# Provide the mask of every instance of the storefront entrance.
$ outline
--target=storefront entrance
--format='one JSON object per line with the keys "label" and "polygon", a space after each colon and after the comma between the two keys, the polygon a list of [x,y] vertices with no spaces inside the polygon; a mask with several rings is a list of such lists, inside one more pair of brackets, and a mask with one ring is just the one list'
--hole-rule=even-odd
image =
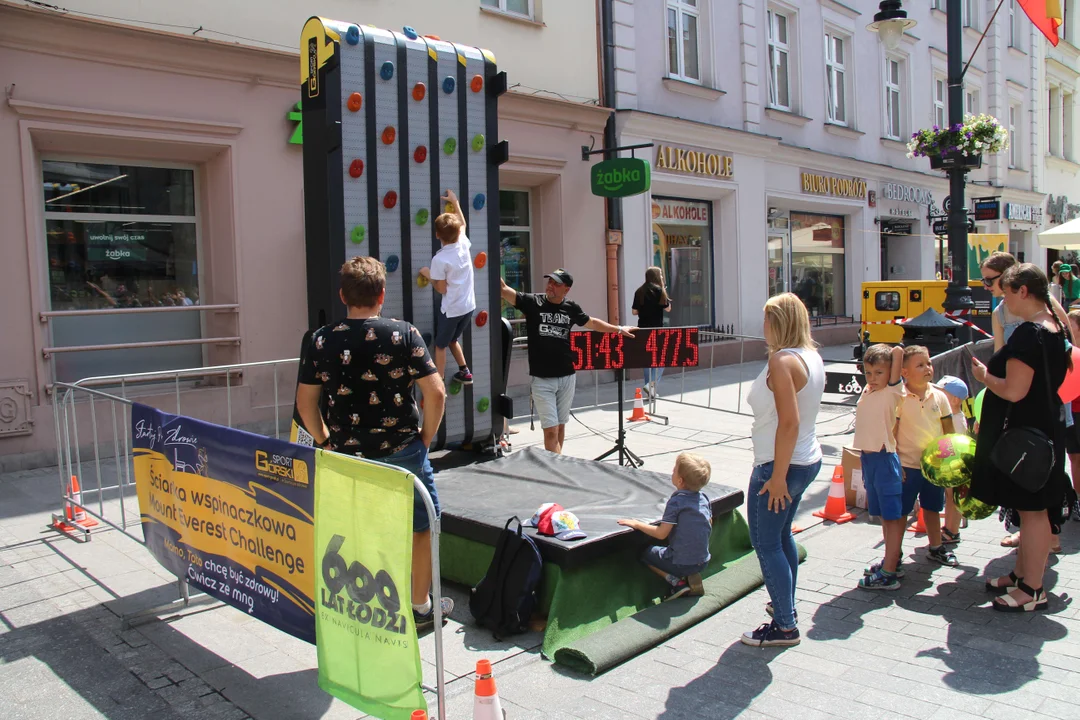
{"label": "storefront entrance", "polygon": [[845,218],[841,216],[795,212],[770,218],[767,243],[769,296],[789,290],[799,296],[812,316],[842,316],[846,314],[845,290]]}
{"label": "storefront entrance", "polygon": [[[667,314],[667,322],[673,326],[711,326],[713,322],[712,225],[712,202],[654,196],[652,202],[652,264],[662,268],[672,304],[671,312]],[[634,278],[629,281],[635,286],[644,280]]]}

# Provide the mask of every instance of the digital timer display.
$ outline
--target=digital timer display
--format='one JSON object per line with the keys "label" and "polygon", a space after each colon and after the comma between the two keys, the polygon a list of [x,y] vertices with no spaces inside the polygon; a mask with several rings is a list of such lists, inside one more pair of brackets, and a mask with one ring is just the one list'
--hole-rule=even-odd
{"label": "digital timer display", "polygon": [[616,370],[620,369],[696,367],[699,362],[699,329],[695,327],[673,328],[638,328],[633,331],[636,337],[630,338],[617,333],[603,333],[587,331],[572,332],[570,338],[575,370]]}

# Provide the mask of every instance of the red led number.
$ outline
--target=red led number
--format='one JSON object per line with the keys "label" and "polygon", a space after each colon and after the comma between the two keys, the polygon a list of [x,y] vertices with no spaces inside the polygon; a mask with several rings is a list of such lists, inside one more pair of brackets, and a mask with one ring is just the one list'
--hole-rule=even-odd
{"label": "red led number", "polygon": [[683,330],[674,330],[675,340],[675,345],[673,354],[671,360],[670,367],[677,367],[679,364],[679,355],[682,342]]}
{"label": "red led number", "polygon": [[594,370],[593,359],[592,332],[585,334],[586,347],[585,350],[585,370]]}
{"label": "red led number", "polygon": [[623,350],[625,337],[621,333],[615,335],[615,345],[613,348],[616,358],[612,365],[612,369],[620,369],[624,367],[625,363],[625,358]]}
{"label": "red led number", "polygon": [[668,351],[670,344],[672,330],[665,329],[658,332],[663,334],[663,344],[660,356],[660,365],[664,367],[672,366],[668,359]]}
{"label": "red led number", "polygon": [[649,336],[645,346],[647,352],[651,353],[651,362],[650,367],[658,367],[658,347],[656,335],[656,331],[650,331],[648,334]]}
{"label": "red led number", "polygon": [[683,365],[692,367],[696,367],[699,362],[698,330],[694,329],[689,329],[687,333],[686,347],[690,350],[690,356],[684,361]]}
{"label": "red led number", "polygon": [[575,357],[573,364],[574,370],[579,370],[583,369],[583,351],[580,345],[580,333],[571,333],[571,350]]}
{"label": "red led number", "polygon": [[604,333],[597,349],[598,360],[600,355],[604,355],[604,361],[600,368],[605,369],[611,369],[611,335],[607,333]]}

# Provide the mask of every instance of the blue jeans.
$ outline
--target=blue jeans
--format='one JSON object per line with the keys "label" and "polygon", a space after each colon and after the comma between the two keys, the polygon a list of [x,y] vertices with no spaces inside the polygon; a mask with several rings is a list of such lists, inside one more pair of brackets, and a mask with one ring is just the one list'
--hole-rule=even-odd
{"label": "blue jeans", "polygon": [[[421,480],[429,494],[437,517],[441,514],[441,507],[437,491],[435,486],[433,469],[429,461],[428,450],[418,435],[411,443],[399,452],[388,456],[374,459],[378,462],[396,466],[408,471]],[[413,531],[417,533],[427,531],[430,527],[430,520],[422,498],[418,491],[414,487]]]}
{"label": "blue jeans", "polygon": [[775,622],[784,630],[796,627],[794,615],[794,597],[799,559],[796,544],[791,533],[792,521],[804,492],[817,475],[822,464],[818,461],[810,465],[802,466],[790,465],[787,475],[787,489],[792,499],[785,509],[779,512],[769,511],[768,502],[769,494],[758,495],[772,475],[773,463],[769,462],[754,468],[750,481],[747,502],[750,537],[757,554],[766,587],[773,605]]}
{"label": "blue jeans", "polygon": [[644,382],[647,384],[651,382],[658,382],[664,372],[664,368],[644,368],[643,372],[644,374]]}

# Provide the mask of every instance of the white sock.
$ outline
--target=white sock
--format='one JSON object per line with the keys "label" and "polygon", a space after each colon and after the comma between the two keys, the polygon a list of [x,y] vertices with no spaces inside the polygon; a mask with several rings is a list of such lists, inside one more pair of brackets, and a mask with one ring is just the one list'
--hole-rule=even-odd
{"label": "white sock", "polygon": [[425,603],[418,605],[414,603],[412,607],[417,614],[426,615],[432,611],[432,600],[430,596],[428,596]]}

